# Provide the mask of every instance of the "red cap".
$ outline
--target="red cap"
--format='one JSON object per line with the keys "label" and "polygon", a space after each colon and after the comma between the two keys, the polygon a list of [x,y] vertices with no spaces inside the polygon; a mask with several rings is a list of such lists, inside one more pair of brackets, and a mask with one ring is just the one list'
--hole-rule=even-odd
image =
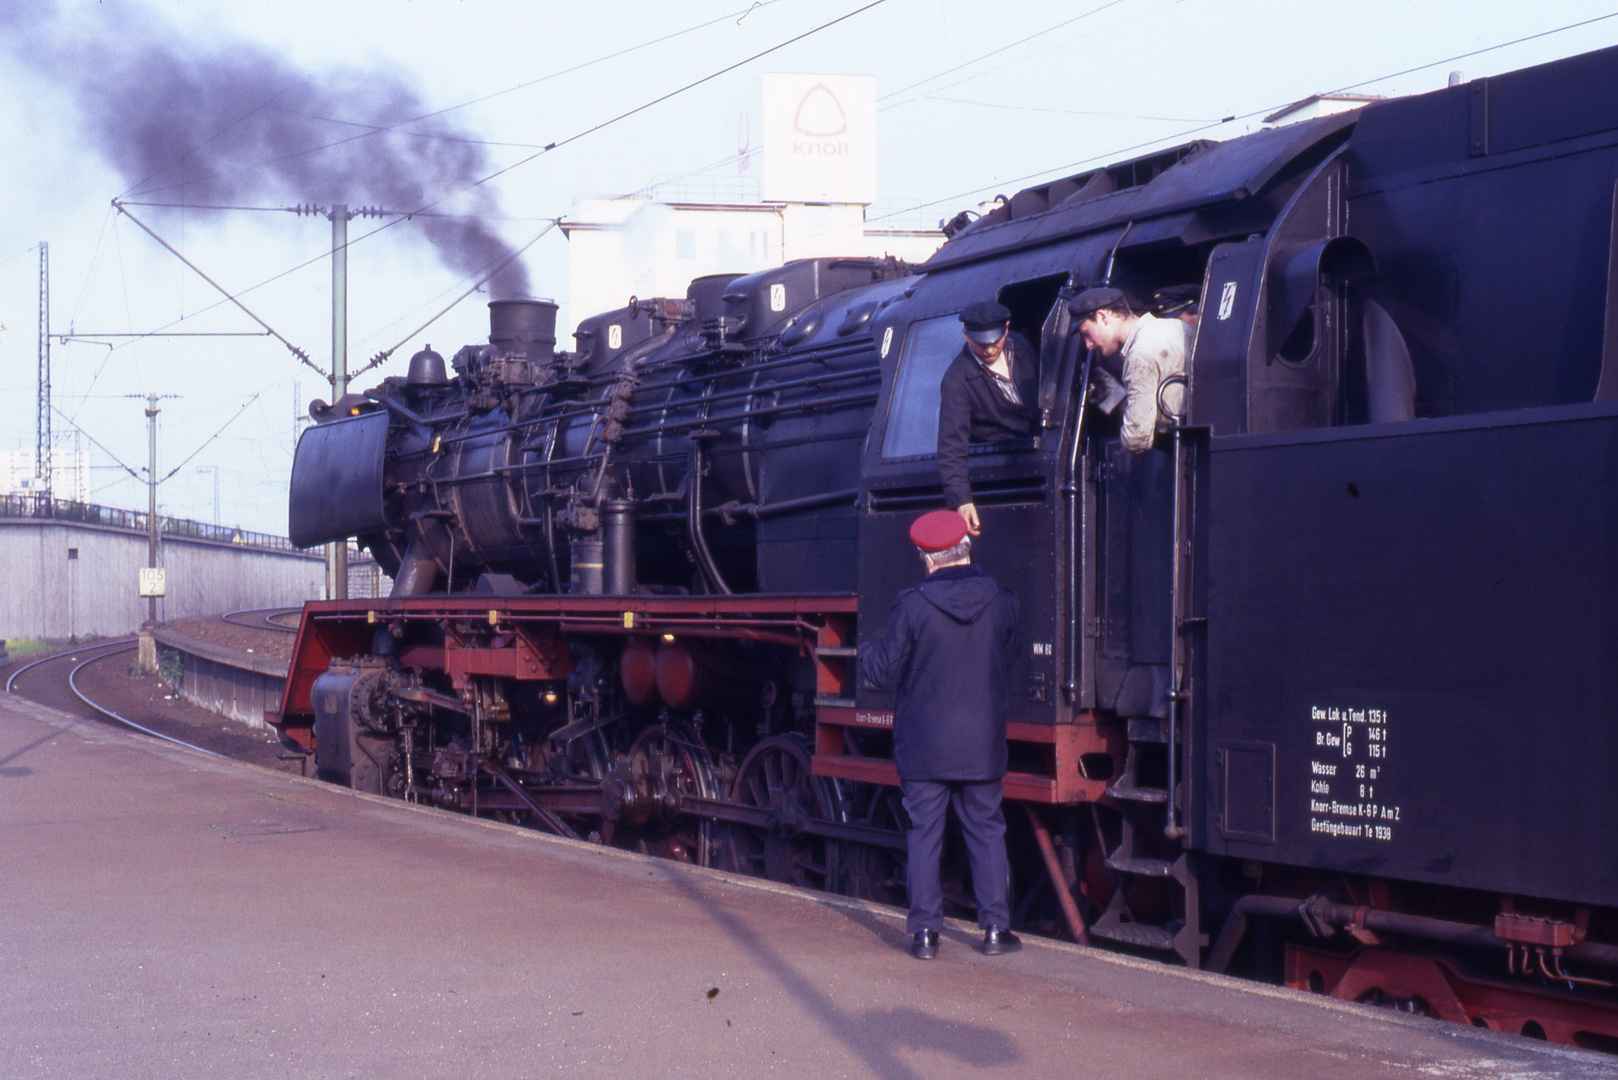
{"label": "red cap", "polygon": [[956,510],[936,510],[923,515],[914,521],[909,532],[910,539],[922,552],[935,553],[954,547],[967,535],[967,522]]}

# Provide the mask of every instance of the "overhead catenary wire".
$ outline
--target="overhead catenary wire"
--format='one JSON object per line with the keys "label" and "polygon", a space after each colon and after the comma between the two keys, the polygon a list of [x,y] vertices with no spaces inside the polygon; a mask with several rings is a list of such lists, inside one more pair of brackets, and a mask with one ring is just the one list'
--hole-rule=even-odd
{"label": "overhead catenary wire", "polygon": [[[1201,124],[1166,136],[1161,136],[1057,166],[1048,167],[1016,177],[976,187],[945,197],[920,203],[866,219],[876,221],[967,198],[993,188],[1024,183],[1045,176],[1066,174],[1071,170],[1115,159],[1122,155],[1160,145],[1177,143],[1190,137],[1234,122],[1266,115],[1290,103],[1286,101]],[[1319,93],[1323,97],[1347,92],[1505,48],[1617,18],[1616,11],[1407,68],[1399,71],[1362,80]]]}
{"label": "overhead catenary wire", "polygon": [[[376,126],[370,130],[260,162],[261,167],[332,149],[349,143],[389,132],[547,82],[726,21],[738,13],[745,16],[754,8],[771,6],[780,0],[758,0],[747,8],[726,13],[712,19],[580,63],[523,83],[387,125]],[[283,90],[210,138],[210,142],[255,113],[271,105],[287,91]],[[150,176],[142,184],[156,177],[200,148],[205,142]],[[180,185],[169,185],[162,188],[150,189],[148,193],[167,190]],[[141,184],[124,194],[133,194]],[[540,144],[508,144],[512,145],[535,146]],[[340,123],[347,121],[318,118]]]}
{"label": "overhead catenary wire", "polygon": [[[549,152],[582,139],[737,69],[881,5],[888,0],[872,0],[863,6],[832,19],[614,116],[564,138],[545,145],[544,149],[460,187],[407,213],[403,213],[371,230],[349,240],[347,246],[351,248],[455,197],[531,162]],[[247,311],[238,298],[326,258],[326,252],[232,294],[208,279],[226,298],[158,328],[163,329],[211,310],[228,301]],[[326,378],[326,373],[277,334],[278,338],[306,364]],[[124,209],[117,199],[113,204],[161,243],[160,239]],[[267,325],[253,316],[262,325]]]}
{"label": "overhead catenary wire", "polygon": [[[263,206],[124,200],[119,200],[119,205],[128,206],[196,211],[230,211],[291,213],[301,215],[329,213],[329,208],[309,204],[269,206]],[[481,214],[458,214],[435,211],[412,211],[407,216],[412,217],[465,221],[511,220],[522,221],[549,221],[546,217]],[[390,216],[403,212],[378,209],[369,209],[365,216]]]}
{"label": "overhead catenary wire", "polygon": [[389,359],[398,349],[431,326],[532,246],[545,235],[560,225],[562,219],[556,218],[524,244],[492,267],[481,277],[440,311],[394,345],[377,353],[366,363],[350,374],[350,380],[369,371]]}
{"label": "overhead catenary wire", "polygon": [[39,244],[34,242],[15,254],[0,261],[0,266],[3,266],[24,256],[38,251]]}
{"label": "overhead catenary wire", "polygon": [[[900,94],[1013,49],[1127,1],[1113,0],[1105,4],[1050,26],[1005,45],[911,83],[904,87],[880,96],[877,101],[886,101]],[[713,162],[673,176],[651,181],[632,192],[616,197],[613,201],[633,199],[665,185],[735,163],[764,149],[762,143]],[[1190,122],[1190,118],[1170,118],[1138,117],[1142,119],[1160,119],[1166,122]],[[884,111],[909,102],[895,102],[878,109]],[[946,100],[929,93],[924,96],[930,99]]]}
{"label": "overhead catenary wire", "polygon": [[1110,0],[1108,2],[1005,45],[917,81],[881,96],[880,100],[887,100],[933,81],[981,62],[1043,36],[1083,20],[1126,2],[1128,0]]}
{"label": "overhead catenary wire", "polygon": [[111,458],[115,464],[136,480],[144,482],[145,478],[141,472],[125,463],[107,447],[96,439],[87,431],[75,422],[75,420],[53,404],[51,409],[76,431],[83,435],[90,443]]}
{"label": "overhead catenary wire", "polygon": [[[426,304],[416,313],[416,317],[422,317],[426,312]],[[236,427],[236,431],[243,431],[244,427],[240,426]],[[1424,66],[1437,66],[1437,63],[1447,63],[1445,62],[1435,62],[1434,65],[1421,65]],[[1409,71],[1415,71],[1420,69],[1418,68],[1409,68],[1408,72]],[[1055,45],[1055,40],[1050,41],[1050,45]],[[1382,78],[1393,78],[1393,76],[1382,76]],[[442,303],[442,298],[438,298],[438,303]],[[1463,53],[1463,55],[1472,55],[1472,53]],[[940,79],[940,81],[945,81],[945,79]],[[1121,19],[1121,15],[1117,17]],[[151,363],[148,360],[147,363]],[[72,408],[69,405],[68,408]],[[403,319],[400,320],[403,322]],[[1442,81],[1442,79],[1439,80]],[[107,320],[110,321],[110,319]],[[267,413],[267,411],[264,412]]]}
{"label": "overhead catenary wire", "polygon": [[980,107],[1008,111],[1031,112],[1157,122],[1213,124],[1218,121],[1210,118],[1170,117],[1091,110],[1082,110],[993,102],[947,97],[934,93],[923,94],[925,100]]}
{"label": "overhead catenary wire", "polygon": [[313,362],[306,351],[294,345],[251,310],[229,291],[210,277],[175,248],[132,214],[115,198],[112,205],[172,254],[222,294],[227,301],[231,302],[267,331],[272,336],[279,341],[301,361],[323,377],[329,377],[326,372]]}
{"label": "overhead catenary wire", "polygon": [[165,482],[176,474],[210,444],[222,435],[225,430],[245,413],[248,407],[258,400],[260,395],[255,392],[247,401],[243,402],[236,412],[212,435],[196,448],[157,482]]}
{"label": "overhead catenary wire", "polygon": [[572,135],[545,145],[541,150],[472,183],[461,190],[469,190],[522,166],[544,155],[637,114],[771,54],[881,5],[888,0],[873,0],[863,6],[720,69]]}
{"label": "overhead catenary wire", "polygon": [[188,148],[180,155],[125,191],[119,198],[135,193],[145,184],[169,169],[183,162],[193,154],[224,135],[228,131],[249,119],[288,92],[292,87],[285,87],[266,100],[222,127],[202,142]]}
{"label": "overhead catenary wire", "polygon": [[100,260],[108,230],[116,220],[117,213],[109,206],[104,213],[103,220],[91,258],[86,268],[85,276],[68,322],[69,330],[76,324],[78,313],[82,307],[89,290],[90,283]]}
{"label": "overhead catenary wire", "polygon": [[72,341],[81,341],[98,344],[110,344],[96,339],[111,337],[132,338],[163,337],[171,338],[188,337],[271,337],[270,331],[144,331],[110,332],[70,331],[63,333],[54,333],[50,335],[63,344]]}

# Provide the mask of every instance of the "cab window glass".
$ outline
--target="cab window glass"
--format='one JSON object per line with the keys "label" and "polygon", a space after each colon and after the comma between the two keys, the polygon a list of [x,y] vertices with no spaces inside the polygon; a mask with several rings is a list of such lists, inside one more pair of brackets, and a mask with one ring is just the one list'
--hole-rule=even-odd
{"label": "cab window glass", "polygon": [[940,401],[940,383],[945,372],[964,344],[958,315],[950,314],[913,323],[908,330],[900,357],[881,452],[884,459],[936,454]]}

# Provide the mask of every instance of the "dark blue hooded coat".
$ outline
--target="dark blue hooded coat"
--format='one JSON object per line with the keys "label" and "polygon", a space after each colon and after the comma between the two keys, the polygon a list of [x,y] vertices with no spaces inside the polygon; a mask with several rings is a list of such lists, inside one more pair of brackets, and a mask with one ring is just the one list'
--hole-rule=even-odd
{"label": "dark blue hooded coat", "polygon": [[882,639],[860,651],[858,666],[861,678],[874,689],[897,693],[894,726],[894,759],[902,780],[984,781],[1002,778],[1007,765],[1006,728],[1009,707],[1008,672],[1020,646],[1017,602],[1011,593],[974,565],[946,567],[931,574],[924,583],[898,594]]}

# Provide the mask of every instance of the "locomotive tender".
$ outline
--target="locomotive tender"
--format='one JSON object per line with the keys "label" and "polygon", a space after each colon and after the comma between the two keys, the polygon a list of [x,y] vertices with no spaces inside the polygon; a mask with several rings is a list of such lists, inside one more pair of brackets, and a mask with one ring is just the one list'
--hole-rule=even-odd
{"label": "locomotive tender", "polygon": [[[553,306],[535,300],[492,302],[490,344],[413,357],[408,375],[316,410],[293,467],[290,527],[300,546],[357,536],[396,579],[390,598],[307,604],[277,725],[327,779],[735,871],[901,904],[905,826],[889,751],[893,701],[855,683],[855,647],[881,634],[893,596],[922,575],[905,533],[916,514],[944,505],[934,454],[939,378],[961,344],[956,313],[973,300],[997,298],[1041,353],[1038,437],[972,447],[970,475],[984,527],[973,556],[1020,597],[1028,646],[1012,674],[1010,839],[1023,924],[1224,971],[1228,966],[1316,991],[1580,1045],[1618,1048],[1618,705],[1618,202],[1618,50],[1609,50],[1215,143],[1197,142],[1020,191],[983,216],[959,215],[927,264],[824,258],[693,281],[684,297],[640,300],[581,322],[574,352],[555,351]],[[1104,279],[1141,299],[1175,285],[1199,291],[1186,416],[1146,455],[1123,452],[1112,420],[1084,404],[1095,363],[1067,322],[1066,297]]]}

